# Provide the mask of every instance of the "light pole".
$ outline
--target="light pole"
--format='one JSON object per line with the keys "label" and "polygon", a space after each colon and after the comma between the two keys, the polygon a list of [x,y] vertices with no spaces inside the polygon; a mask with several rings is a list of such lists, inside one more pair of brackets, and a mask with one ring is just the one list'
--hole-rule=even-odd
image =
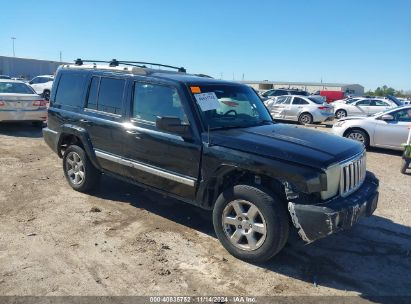
{"label": "light pole", "polygon": [[15,43],[16,37],[11,37],[12,41],[13,53],[13,57],[15,57]]}

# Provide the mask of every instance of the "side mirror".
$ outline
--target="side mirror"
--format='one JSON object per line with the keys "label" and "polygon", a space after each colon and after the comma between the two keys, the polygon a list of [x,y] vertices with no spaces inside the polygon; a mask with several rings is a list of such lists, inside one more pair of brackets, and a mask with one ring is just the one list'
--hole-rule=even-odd
{"label": "side mirror", "polygon": [[164,131],[170,133],[179,135],[183,137],[184,138],[191,138],[191,132],[190,125],[188,124],[183,123],[180,118],[174,117],[158,117],[156,120],[156,126],[158,130]]}
{"label": "side mirror", "polygon": [[394,117],[393,116],[389,114],[385,114],[384,116],[383,114],[380,118],[381,120],[386,121],[393,121],[394,119]]}

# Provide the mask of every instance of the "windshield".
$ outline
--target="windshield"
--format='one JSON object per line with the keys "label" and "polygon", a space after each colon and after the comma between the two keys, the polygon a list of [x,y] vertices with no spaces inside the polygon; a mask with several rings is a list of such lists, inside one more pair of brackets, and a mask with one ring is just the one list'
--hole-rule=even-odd
{"label": "windshield", "polygon": [[190,88],[201,114],[203,120],[206,127],[212,129],[244,127],[248,127],[266,123],[272,123],[272,119],[261,100],[251,88],[245,86],[235,85],[202,85],[198,86],[191,86]]}
{"label": "windshield", "polygon": [[7,93],[26,94],[34,94],[34,91],[27,85],[23,83],[15,82],[0,82],[0,93]]}

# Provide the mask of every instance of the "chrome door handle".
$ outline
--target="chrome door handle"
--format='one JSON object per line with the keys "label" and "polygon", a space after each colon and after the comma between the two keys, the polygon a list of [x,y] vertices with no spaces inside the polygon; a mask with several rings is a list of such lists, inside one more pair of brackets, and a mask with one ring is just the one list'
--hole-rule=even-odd
{"label": "chrome door handle", "polygon": [[126,133],[133,135],[138,135],[141,133],[135,130],[126,130]]}
{"label": "chrome door handle", "polygon": [[86,119],[80,119],[80,122],[85,123],[90,123],[90,121]]}

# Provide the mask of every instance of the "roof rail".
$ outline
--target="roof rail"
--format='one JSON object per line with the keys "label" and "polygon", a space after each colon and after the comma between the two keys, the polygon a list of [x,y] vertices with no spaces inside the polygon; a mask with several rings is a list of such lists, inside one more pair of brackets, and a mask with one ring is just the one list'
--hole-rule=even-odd
{"label": "roof rail", "polygon": [[186,73],[186,69],[183,67],[176,67],[174,66],[155,63],[145,62],[125,61],[119,61],[115,59],[110,60],[112,61],[91,60],[83,60],[79,58],[75,60],[75,64],[78,65],[82,65],[86,62],[91,63],[109,63],[110,68],[111,67],[117,67],[119,64],[130,65],[142,68],[147,68],[146,64],[147,65],[154,65],[160,67],[164,67],[168,68],[177,69],[178,72]]}

